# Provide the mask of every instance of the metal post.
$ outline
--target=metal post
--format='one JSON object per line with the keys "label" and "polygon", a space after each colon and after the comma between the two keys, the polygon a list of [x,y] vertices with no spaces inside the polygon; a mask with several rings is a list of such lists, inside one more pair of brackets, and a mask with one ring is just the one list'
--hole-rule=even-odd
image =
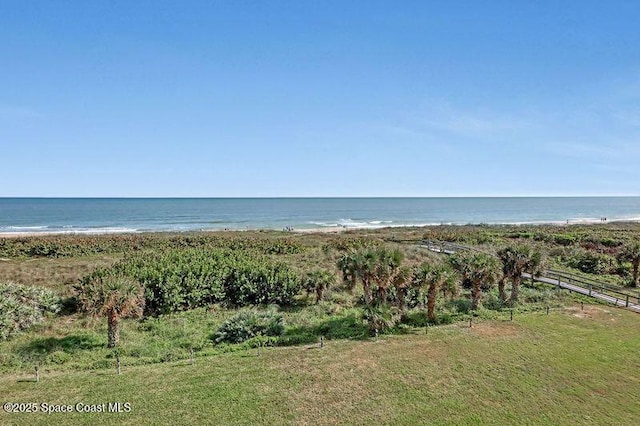
{"label": "metal post", "polygon": [[121,363],[120,356],[119,354],[115,355],[118,357],[116,358],[117,364],[117,374],[120,375],[121,373]]}
{"label": "metal post", "polygon": [[260,340],[258,343],[258,354],[259,358],[261,355],[261,351],[262,343]]}
{"label": "metal post", "polygon": [[584,310],[584,302],[581,301],[581,310]]}
{"label": "metal post", "polygon": [[320,336],[320,348],[323,348],[324,344],[324,337],[322,336]]}
{"label": "metal post", "polygon": [[469,320],[469,328],[473,327],[472,326],[472,317],[470,317]]}
{"label": "metal post", "polygon": [[589,295],[591,298],[592,294],[592,285],[589,285]]}
{"label": "metal post", "polygon": [[510,312],[510,321],[513,321],[513,309],[511,309]]}
{"label": "metal post", "polygon": [[546,314],[549,315],[549,306],[547,306],[546,309]]}
{"label": "metal post", "polygon": [[626,298],[626,302],[625,306],[628,307],[629,307],[629,297],[627,294]]}
{"label": "metal post", "polygon": [[35,381],[38,382],[39,382],[39,368],[37,364],[35,367]]}

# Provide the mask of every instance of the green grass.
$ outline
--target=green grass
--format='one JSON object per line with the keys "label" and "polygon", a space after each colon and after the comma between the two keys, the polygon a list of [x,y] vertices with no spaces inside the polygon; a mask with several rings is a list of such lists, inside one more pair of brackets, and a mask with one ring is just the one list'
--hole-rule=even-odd
{"label": "green grass", "polygon": [[513,323],[503,319],[482,321],[470,328],[463,323],[431,328],[427,335],[423,331],[362,341],[335,340],[320,349],[317,345],[265,349],[259,358],[255,349],[198,358],[193,366],[184,361],[142,366],[124,366],[122,376],[116,376],[114,368],[94,371],[44,373],[39,383],[31,382],[28,374],[4,375],[0,380],[3,402],[46,402],[52,404],[95,404],[118,401],[132,403],[132,412],[116,414],[0,414],[0,423],[31,424],[190,424],[205,423],[228,424],[365,424],[369,423],[388,424],[636,424],[640,416],[640,396],[638,315],[600,305],[551,311],[550,315],[531,313],[518,315]]}

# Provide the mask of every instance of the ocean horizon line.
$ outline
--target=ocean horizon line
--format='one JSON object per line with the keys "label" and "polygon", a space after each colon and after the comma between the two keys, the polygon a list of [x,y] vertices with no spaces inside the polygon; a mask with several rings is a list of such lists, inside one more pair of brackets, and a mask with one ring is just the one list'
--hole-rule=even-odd
{"label": "ocean horizon line", "polygon": [[459,196],[455,195],[449,196],[0,196],[0,198],[5,200],[18,199],[26,200],[33,199],[64,200],[127,200],[200,200],[240,200],[244,199],[249,200],[276,200],[319,199],[330,199],[334,200],[341,199],[515,199],[520,198],[527,199],[556,198],[640,198],[640,195],[628,195],[624,194],[622,195],[487,195]]}

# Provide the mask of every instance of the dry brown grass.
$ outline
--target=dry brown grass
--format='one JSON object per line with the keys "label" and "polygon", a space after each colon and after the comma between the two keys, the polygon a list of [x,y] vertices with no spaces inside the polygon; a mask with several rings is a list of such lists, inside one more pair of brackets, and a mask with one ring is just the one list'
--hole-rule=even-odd
{"label": "dry brown grass", "polygon": [[77,283],[82,277],[98,268],[111,265],[117,261],[117,256],[97,256],[88,258],[49,258],[15,259],[0,261],[0,281],[8,281],[28,285],[35,285],[53,289],[57,291],[64,297],[71,295],[73,291],[72,286]]}

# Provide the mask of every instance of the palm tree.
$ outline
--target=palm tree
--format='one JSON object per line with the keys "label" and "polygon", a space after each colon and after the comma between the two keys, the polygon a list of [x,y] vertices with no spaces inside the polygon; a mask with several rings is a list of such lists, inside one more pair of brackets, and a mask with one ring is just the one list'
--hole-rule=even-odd
{"label": "palm tree", "polygon": [[543,263],[543,253],[538,249],[534,249],[532,246],[524,244],[513,244],[502,249],[498,252],[498,256],[502,262],[503,266],[503,276],[510,279],[512,284],[511,291],[510,301],[512,305],[518,302],[519,287],[522,281],[522,274],[528,271],[535,275],[540,273]]}
{"label": "palm tree", "polygon": [[336,280],[336,276],[332,273],[326,270],[318,269],[319,270],[314,270],[307,273],[305,284],[308,293],[315,292],[316,296],[316,304],[320,302],[323,298],[325,292],[330,286],[334,284]]}
{"label": "palm tree", "polygon": [[535,248],[532,253],[531,261],[527,267],[526,272],[530,275],[531,285],[533,286],[535,278],[540,277],[546,268],[547,266],[546,257],[541,249]]}
{"label": "palm tree", "polygon": [[505,282],[507,278],[507,273],[503,264],[503,269],[502,274],[499,280],[498,281],[498,287],[499,297],[502,304],[506,302],[507,297],[505,289]]}
{"label": "palm tree", "polygon": [[631,262],[632,266],[632,287],[638,287],[639,283],[640,257],[640,242],[637,241],[632,243],[625,246],[621,252],[619,256],[619,260]]}
{"label": "palm tree", "polygon": [[372,291],[371,286],[374,280],[376,272],[377,254],[375,249],[369,247],[357,250],[351,249],[340,258],[338,262],[338,266],[342,273],[343,281],[350,292],[353,292],[358,282],[362,281],[364,297],[366,304],[370,304],[372,297]]}
{"label": "palm tree", "polygon": [[404,259],[404,256],[402,252],[396,249],[389,249],[382,247],[375,250],[374,271],[374,275],[373,279],[376,286],[376,295],[377,303],[386,303],[387,295],[389,289],[393,284],[394,278],[395,278]]}
{"label": "palm tree", "polygon": [[144,289],[136,282],[126,277],[108,276],[106,277],[99,277],[83,283],[79,289],[78,300],[83,309],[96,316],[106,316],[108,321],[108,347],[112,348],[118,345],[120,334],[120,319],[130,317],[138,317],[142,315],[145,304]]}
{"label": "palm tree", "polygon": [[343,282],[345,283],[346,287],[351,294],[355,288],[357,284],[358,277],[357,270],[357,259],[356,261],[357,254],[354,250],[350,250],[341,256],[337,263],[338,268],[342,273]]}
{"label": "palm tree", "polygon": [[471,284],[471,309],[475,310],[479,307],[482,297],[482,288],[490,288],[497,279],[499,272],[499,267],[497,259],[488,254],[480,252],[458,252],[450,258],[452,266],[461,274],[462,278]]}
{"label": "palm tree", "polygon": [[355,258],[355,268],[357,277],[362,281],[364,297],[366,305],[370,305],[373,299],[372,290],[372,285],[376,279],[378,255],[376,250],[370,248],[368,249],[363,249],[357,252]]}
{"label": "palm tree", "polygon": [[427,316],[430,321],[435,321],[435,306],[438,289],[453,282],[451,270],[444,265],[433,265],[427,262],[424,262],[414,270],[413,279],[414,284],[418,287],[427,287]]}
{"label": "palm tree", "polygon": [[[392,250],[384,247],[373,247],[369,246],[357,250],[351,250],[344,254],[337,263],[342,273],[343,279],[349,289],[354,289],[358,281],[362,282],[365,303],[370,306],[373,302],[380,303],[385,302],[389,288],[393,285],[394,279],[399,270],[404,258],[402,252],[396,249]],[[374,299],[374,289],[376,294]]]}
{"label": "palm tree", "polygon": [[402,266],[393,277],[391,281],[393,286],[395,290],[396,296],[397,306],[401,314],[405,313],[404,312],[405,306],[405,299],[407,291],[412,283],[412,269],[407,266]]}

